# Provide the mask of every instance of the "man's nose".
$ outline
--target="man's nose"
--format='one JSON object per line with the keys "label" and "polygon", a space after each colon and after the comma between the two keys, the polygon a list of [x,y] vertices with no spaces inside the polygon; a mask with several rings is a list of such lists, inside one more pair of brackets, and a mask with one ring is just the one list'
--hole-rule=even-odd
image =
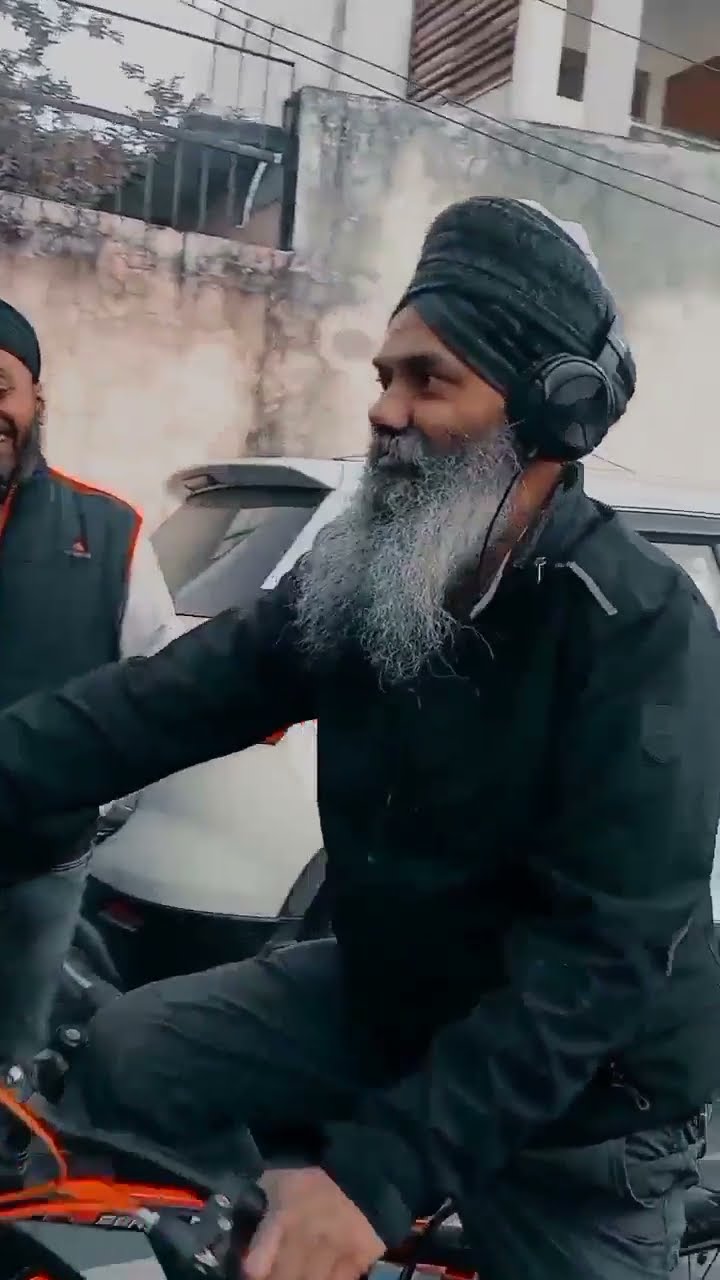
{"label": "man's nose", "polygon": [[371,407],[369,413],[370,424],[373,428],[398,433],[405,431],[412,424],[412,405],[409,397],[396,388],[386,388]]}

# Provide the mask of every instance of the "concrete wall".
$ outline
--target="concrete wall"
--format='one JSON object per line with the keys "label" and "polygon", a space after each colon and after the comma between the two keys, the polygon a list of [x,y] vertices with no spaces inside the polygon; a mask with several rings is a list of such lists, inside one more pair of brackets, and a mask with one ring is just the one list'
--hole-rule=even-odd
{"label": "concrete wall", "polygon": [[720,489],[720,432],[717,426],[717,348],[720,329],[720,228],[707,227],[597,183],[596,177],[661,202],[670,203],[720,223],[719,207],[600,165],[602,159],[702,192],[720,202],[720,157],[716,152],[547,130],[545,136],[595,158],[584,160],[496,127],[495,133],[579,171],[576,175],[471,132],[490,127],[470,114],[446,124],[413,108],[360,98],[341,99],[319,92],[307,92],[302,113],[296,252],[312,264],[313,276],[337,283],[337,298],[326,308],[317,334],[327,371],[322,380],[327,399],[314,418],[313,440],[318,452],[359,449],[365,440],[364,405],[375,389],[366,359],[382,331],[388,313],[410,275],[422,235],[432,216],[450,200],[475,193],[497,193],[535,198],[559,214],[584,223],[624,311],[639,365],[639,391],[627,418],[608,441],[603,454],[647,478],[680,480]]}
{"label": "concrete wall", "polygon": [[[282,295],[290,269],[290,257],[277,251],[149,227],[138,221],[2,194],[0,201],[0,294],[26,312],[37,326],[43,351],[45,384],[49,406],[45,445],[54,464],[125,495],[142,506],[151,525],[166,511],[163,483],[171,470],[200,461],[208,455],[233,456],[255,447],[274,411],[274,356],[283,348]],[[303,449],[305,441],[286,442]]]}
{"label": "concrete wall", "polygon": [[[294,253],[147,227],[141,222],[0,194],[0,293],[29,313],[41,333],[49,407],[48,452],[56,464],[120,491],[143,506],[152,524],[168,509],[161,487],[171,471],[207,458],[252,452],[333,455],[362,451],[367,437],[366,407],[376,392],[370,358],[410,274],[426,227],[437,210],[454,199],[474,193],[501,193],[538,199],[558,214],[584,223],[625,313],[640,369],[640,390],[627,418],[607,442],[602,455],[645,478],[720,487],[720,432],[717,428],[717,335],[720,330],[720,227],[708,228],[598,184],[596,177],[720,220],[718,207],[599,165],[601,158],[720,198],[720,157],[718,152],[545,130],[546,143],[521,140],[509,130],[471,115],[443,121],[410,105],[306,89],[299,112],[300,155]],[[581,171],[574,175],[479,134],[486,129]],[[596,159],[558,153],[551,139]]]}

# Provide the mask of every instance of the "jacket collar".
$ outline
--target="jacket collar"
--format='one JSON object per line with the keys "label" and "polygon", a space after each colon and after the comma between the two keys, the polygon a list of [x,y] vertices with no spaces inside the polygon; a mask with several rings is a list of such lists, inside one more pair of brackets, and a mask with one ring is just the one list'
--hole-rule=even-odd
{"label": "jacket collar", "polygon": [[540,583],[548,566],[566,568],[574,572],[605,611],[610,614],[616,613],[615,608],[595,582],[575,561],[575,552],[585,539],[590,536],[613,516],[613,512],[590,499],[584,490],[584,472],[581,464],[573,464],[567,467],[552,497],[531,533],[514,554],[509,554],[500,566],[494,578],[470,610],[471,619],[477,618],[488,606],[501,588],[509,572],[520,571],[533,576],[536,583]]}
{"label": "jacket collar", "polygon": [[556,565],[565,563],[573,555],[580,544],[613,514],[610,510],[600,506],[587,496],[584,486],[584,470],[580,464],[573,464],[566,469],[540,522],[528,551],[528,556],[534,559],[541,558],[547,563]]}

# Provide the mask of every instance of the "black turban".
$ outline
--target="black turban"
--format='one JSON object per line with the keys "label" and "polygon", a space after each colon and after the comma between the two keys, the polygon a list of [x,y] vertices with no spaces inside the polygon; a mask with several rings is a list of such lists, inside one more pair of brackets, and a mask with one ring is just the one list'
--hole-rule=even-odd
{"label": "black turban", "polygon": [[31,374],[34,382],[39,380],[41,369],[41,353],[36,333],[33,327],[25,317],[8,303],[0,298],[0,349],[12,354],[26,366]]}
{"label": "black turban", "polygon": [[[427,234],[415,274],[394,314],[411,303],[429,328],[469,367],[506,395],[515,381],[540,360],[563,354],[595,359],[600,353],[617,308],[593,264],[578,242],[551,217],[519,200],[476,197],[451,205],[435,219]],[[621,374],[623,404],[634,392],[635,369],[631,356]]]}

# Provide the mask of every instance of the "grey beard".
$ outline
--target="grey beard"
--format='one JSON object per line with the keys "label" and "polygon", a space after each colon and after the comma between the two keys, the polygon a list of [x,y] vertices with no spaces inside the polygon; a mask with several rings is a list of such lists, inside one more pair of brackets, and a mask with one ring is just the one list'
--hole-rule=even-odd
{"label": "grey beard", "polygon": [[391,448],[393,467],[387,455],[371,456],[358,491],[347,511],[330,525],[317,540],[303,572],[297,604],[297,618],[302,644],[310,659],[341,653],[350,641],[358,644],[385,684],[411,680],[446,645],[458,624],[447,606],[448,589],[476,564],[488,540],[492,546],[507,528],[509,501],[500,509],[520,468],[510,428],[484,442],[466,442],[451,454],[435,454],[415,430],[398,437]]}

